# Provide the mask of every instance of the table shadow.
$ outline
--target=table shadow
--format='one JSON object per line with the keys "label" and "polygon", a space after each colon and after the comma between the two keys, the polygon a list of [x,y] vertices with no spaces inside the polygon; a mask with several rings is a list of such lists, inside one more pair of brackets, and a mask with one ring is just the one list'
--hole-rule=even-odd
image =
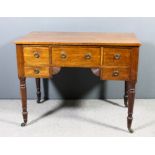
{"label": "table shadow", "polygon": [[155,124],[155,120],[153,120],[151,121],[146,123],[139,126],[135,128],[135,131],[144,129],[145,128],[149,127]]}
{"label": "table shadow", "polygon": [[122,108],[126,108],[126,107],[115,102],[111,101],[108,99],[103,99],[104,101],[115,106],[122,107]]}
{"label": "table shadow", "polygon": [[[99,78],[99,77],[94,76],[90,70],[90,69],[70,68],[63,68],[60,73],[56,75],[51,79],[43,79],[43,84],[44,96],[44,100],[43,98],[42,103],[45,101],[50,98],[49,93],[49,85],[52,84],[53,84],[63,99],[64,99],[62,103],[55,108],[48,111],[39,117],[31,121],[28,125],[29,125],[33,124],[42,119],[58,111],[63,108],[70,107],[79,107],[80,105],[78,101],[78,99],[82,99],[84,95],[97,85],[99,85],[99,90],[100,88],[99,94],[99,98],[106,102],[107,102],[115,106],[124,107],[124,106],[106,99],[106,81],[101,81]],[[115,129],[121,130],[122,131],[126,131],[122,129],[114,126],[103,123],[98,122],[94,120],[84,118],[82,119],[81,117],[81,120],[96,124],[101,125]],[[73,102],[69,102],[65,99],[73,99],[75,99],[71,101]]]}
{"label": "table shadow", "polygon": [[[31,125],[41,120],[41,119],[45,119],[44,118],[53,114],[57,112],[63,108],[75,107],[79,107],[81,103],[79,102],[77,101],[79,100],[72,100],[72,103],[71,101],[63,100],[63,102],[59,105],[53,109],[51,109],[37,118],[31,121],[26,125]],[[80,117],[82,116],[74,116],[74,118],[80,120],[80,121],[84,121],[89,123],[102,126],[116,130],[122,131],[124,132],[128,132],[128,131],[118,127],[108,124],[94,120],[95,119]]]}
{"label": "table shadow", "polygon": [[0,118],[0,122],[1,122],[14,125],[18,125],[19,127],[20,123],[9,120],[3,119]]}

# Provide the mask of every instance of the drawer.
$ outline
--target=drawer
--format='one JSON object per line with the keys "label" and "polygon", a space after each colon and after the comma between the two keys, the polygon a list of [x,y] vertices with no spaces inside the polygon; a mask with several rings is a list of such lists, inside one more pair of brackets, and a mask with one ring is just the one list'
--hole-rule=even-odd
{"label": "drawer", "polygon": [[104,65],[111,66],[126,66],[130,65],[130,50],[132,49],[120,48],[104,48],[103,61]]}
{"label": "drawer", "polygon": [[49,48],[47,47],[24,47],[23,52],[24,50],[24,64],[27,66],[32,65],[30,66],[43,65],[48,65],[49,63]]}
{"label": "drawer", "polygon": [[50,77],[50,68],[48,67],[26,67],[24,68],[25,74],[25,76],[28,77],[33,77],[37,78],[42,77]]}
{"label": "drawer", "polygon": [[95,67],[100,65],[101,59],[100,61],[100,57],[101,51],[100,53],[100,48],[90,47],[55,47],[53,48],[52,49],[52,64],[55,66],[60,66],[77,67]]}
{"label": "drawer", "polygon": [[115,67],[106,67],[102,69],[101,74],[101,79],[106,80],[128,80],[129,78],[129,71],[130,71],[128,67],[123,67],[119,68]]}

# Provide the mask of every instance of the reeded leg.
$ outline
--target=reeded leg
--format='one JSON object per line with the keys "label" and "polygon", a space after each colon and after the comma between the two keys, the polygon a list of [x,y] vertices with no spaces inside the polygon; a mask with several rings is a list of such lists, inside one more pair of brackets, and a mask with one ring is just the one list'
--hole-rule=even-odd
{"label": "reeded leg", "polygon": [[37,97],[37,103],[40,103],[41,97],[40,84],[40,78],[36,78],[36,83],[37,93],[36,91]]}
{"label": "reeded leg", "polygon": [[26,80],[23,76],[23,78],[19,78],[20,82],[20,89],[22,104],[22,109],[23,121],[25,122],[21,123],[21,126],[25,126],[27,122],[28,113],[27,110],[27,99],[26,84]]}
{"label": "reeded leg", "polygon": [[131,128],[133,117],[132,118],[134,105],[135,93],[135,86],[136,82],[134,81],[130,81],[128,84],[129,89],[128,92],[128,110],[127,125],[128,129],[130,133],[133,133],[133,130]]}
{"label": "reeded leg", "polygon": [[125,88],[124,99],[124,103],[125,107],[128,107],[128,103],[127,105],[128,101],[128,81],[125,81]]}

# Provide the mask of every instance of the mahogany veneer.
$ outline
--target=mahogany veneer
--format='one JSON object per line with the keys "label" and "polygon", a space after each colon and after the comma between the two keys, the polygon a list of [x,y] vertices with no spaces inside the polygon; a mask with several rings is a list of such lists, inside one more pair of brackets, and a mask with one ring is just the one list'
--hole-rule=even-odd
{"label": "mahogany veneer", "polygon": [[58,73],[62,67],[77,67],[90,68],[95,75],[100,77],[101,80],[121,80],[125,81],[125,85],[124,104],[128,109],[127,126],[130,132],[134,132],[131,128],[134,102],[135,90],[135,86],[137,79],[138,65],[138,61],[139,47],[141,44],[133,33],[107,33],[85,32],[33,32],[16,41],[17,57],[18,71],[18,75],[20,82],[20,87],[22,100],[23,116],[24,122],[21,126],[25,126],[27,122],[27,107],[26,84],[26,78],[29,77],[36,78],[37,94],[37,102],[39,103],[41,98],[40,85],[40,78],[49,78]]}

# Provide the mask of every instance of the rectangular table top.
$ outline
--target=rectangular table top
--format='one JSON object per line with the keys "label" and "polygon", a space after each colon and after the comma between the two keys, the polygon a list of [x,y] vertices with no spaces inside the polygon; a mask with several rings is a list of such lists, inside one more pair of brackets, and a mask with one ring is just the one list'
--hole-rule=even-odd
{"label": "rectangular table top", "polygon": [[109,45],[128,46],[140,46],[141,44],[139,40],[136,37],[134,33],[112,33],[94,32],[32,32],[27,35],[15,41],[16,44],[30,44],[28,45],[37,44],[41,44],[48,45],[46,44],[57,45]]}

